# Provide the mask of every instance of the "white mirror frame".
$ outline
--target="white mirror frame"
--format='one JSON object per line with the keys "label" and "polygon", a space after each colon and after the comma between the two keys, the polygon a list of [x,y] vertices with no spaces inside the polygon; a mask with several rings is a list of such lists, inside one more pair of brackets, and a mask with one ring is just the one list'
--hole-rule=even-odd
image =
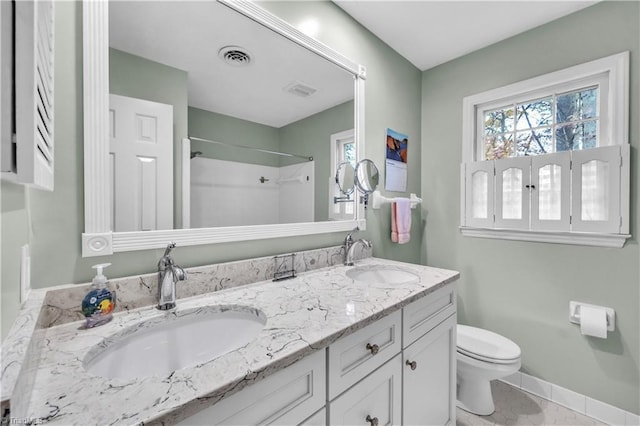
{"label": "white mirror frame", "polygon": [[[109,192],[109,71],[108,55],[109,37],[108,0],[83,0],[83,7],[84,163],[85,231],[82,235],[82,257],[109,255],[118,252],[163,248],[171,241],[183,246],[253,240],[348,231],[356,227],[366,228],[363,205],[359,205],[354,220],[264,225],[238,226],[211,228],[181,229],[133,232],[111,232],[111,210]],[[217,0],[229,7],[332,62],[354,75],[355,84],[354,105],[355,112],[354,121],[356,151],[359,158],[364,158],[364,81],[366,77],[366,69],[298,30],[279,18],[247,0]]]}

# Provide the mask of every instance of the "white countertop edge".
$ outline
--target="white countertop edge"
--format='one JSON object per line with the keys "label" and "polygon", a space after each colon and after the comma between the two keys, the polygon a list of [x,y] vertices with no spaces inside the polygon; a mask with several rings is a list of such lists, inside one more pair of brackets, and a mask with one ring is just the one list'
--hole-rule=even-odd
{"label": "white countertop edge", "polygon": [[47,289],[34,289],[30,291],[28,299],[24,302],[12,326],[2,344],[2,372],[0,381],[1,383],[1,401],[3,405],[8,403],[14,390],[22,366],[37,325],[40,312],[46,296]]}

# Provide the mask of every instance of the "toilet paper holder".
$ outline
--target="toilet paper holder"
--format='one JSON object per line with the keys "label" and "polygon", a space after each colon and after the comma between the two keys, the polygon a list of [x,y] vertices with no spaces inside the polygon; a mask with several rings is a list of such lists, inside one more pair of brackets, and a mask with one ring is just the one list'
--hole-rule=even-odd
{"label": "toilet paper holder", "polygon": [[569,319],[571,323],[580,324],[580,310],[581,306],[587,306],[587,307],[603,309],[606,311],[607,329],[609,331],[615,331],[615,313],[614,309],[575,301],[570,301],[569,309],[570,313],[570,317]]}

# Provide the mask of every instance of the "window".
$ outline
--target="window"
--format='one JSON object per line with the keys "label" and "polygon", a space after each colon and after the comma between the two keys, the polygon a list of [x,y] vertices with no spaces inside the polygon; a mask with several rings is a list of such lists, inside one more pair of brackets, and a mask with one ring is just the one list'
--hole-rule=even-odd
{"label": "window", "polygon": [[465,98],[463,104],[463,155],[461,189],[461,230],[464,235],[485,237],[621,247],[628,236],[629,187],[628,102],[628,52],[626,52]]}
{"label": "window", "polygon": [[479,121],[482,125],[482,139],[479,146],[483,147],[482,157],[489,160],[520,156],[529,156],[597,147],[599,138],[600,84],[564,93],[556,93],[540,99],[528,99],[522,102],[507,104],[495,109],[478,108]]}
{"label": "window", "polygon": [[[332,220],[348,220],[353,219],[355,212],[355,204],[353,201],[335,202],[335,197],[344,197],[335,181],[337,165],[343,162],[349,162],[355,169],[356,161],[356,149],[353,129],[331,135],[331,172],[329,186],[329,218]],[[355,193],[349,196],[355,200]]]}

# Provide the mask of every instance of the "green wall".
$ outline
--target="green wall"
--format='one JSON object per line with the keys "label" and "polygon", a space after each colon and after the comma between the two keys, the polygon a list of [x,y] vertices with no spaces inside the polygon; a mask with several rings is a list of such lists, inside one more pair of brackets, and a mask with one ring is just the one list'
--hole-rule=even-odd
{"label": "green wall", "polygon": [[[639,40],[640,4],[636,2],[603,2],[581,11],[424,72],[422,82],[423,167],[422,171],[423,207],[427,222],[423,240],[422,262],[461,271],[459,291],[459,322],[484,327],[502,334],[519,344],[522,350],[522,371],[564,387],[635,413],[639,412],[639,375],[640,329],[638,225],[638,151],[640,147],[639,110]],[[483,239],[460,236],[459,229],[462,98],[467,96],[626,50],[631,50],[631,79],[630,140],[632,148],[631,231],[634,237],[621,249]],[[616,310],[616,330],[605,340],[581,336],[579,327],[568,322],[568,305],[571,300],[612,307]]]}
{"label": "green wall", "polygon": [[[82,50],[82,11],[80,2],[58,2],[56,6],[56,27],[55,32],[56,54],[55,74],[56,100],[55,110],[56,118],[55,136],[56,146],[55,190],[51,192],[28,190],[30,201],[27,212],[32,258],[32,287],[39,288],[68,283],[89,281],[93,275],[90,265],[105,262],[112,262],[105,274],[113,278],[154,271],[163,249],[131,252],[93,258],[82,258],[80,236],[84,228],[83,175]],[[408,133],[417,142],[420,132],[420,71],[354,21],[331,2],[274,2],[264,4],[275,13],[295,24],[310,13],[318,19],[323,28],[318,38],[336,50],[367,66],[368,74],[366,93],[366,129],[368,138],[366,154],[380,165],[384,157],[384,138],[386,126]],[[333,233],[301,238],[288,238],[192,247],[180,247],[174,251],[176,262],[186,267],[342,244],[344,233]],[[420,238],[420,212],[415,212],[411,243],[403,246],[392,245],[389,240],[388,209],[368,213],[368,230],[362,234],[373,239],[375,255],[419,262]],[[409,191],[420,194],[420,149],[417,143],[410,148],[410,164]],[[24,237],[3,234],[3,251],[14,252],[24,243]],[[2,300],[11,295],[5,284],[18,286],[18,277],[14,272],[5,276],[3,267]],[[9,219],[3,209],[2,221]]]}
{"label": "green wall", "polygon": [[[241,145],[276,151],[279,151],[279,130],[273,127],[192,107],[188,107],[189,136],[193,136],[234,145]],[[250,150],[229,148],[221,145],[198,141],[192,141],[191,151],[202,151],[205,158],[212,158],[229,161],[234,161],[275,167],[279,167],[279,156]]]}
{"label": "green wall", "polygon": [[[376,162],[381,174],[380,188],[386,196],[408,196],[411,192],[421,195],[420,105],[421,101],[420,84],[421,74],[419,70],[356,22],[333,3],[326,1],[258,1],[259,5],[293,25],[298,25],[311,16],[317,19],[319,24],[318,40],[367,68],[365,99],[366,120],[365,125],[366,157]],[[373,252],[375,256],[415,263],[419,263],[423,221],[419,208],[412,211],[411,241],[407,244],[399,245],[391,242],[390,205],[386,204],[379,210],[367,210],[367,231],[360,234],[372,239],[374,245]],[[409,136],[407,193],[384,193],[384,167],[386,131],[388,127]],[[343,236],[337,235],[335,241],[340,244]]]}
{"label": "green wall", "polygon": [[[330,139],[332,134],[354,128],[354,103],[349,101],[283,127],[280,130],[280,150],[284,152],[293,153],[300,155],[310,156],[314,157],[315,181],[315,191],[314,216],[316,221],[328,221],[329,199],[329,188],[328,183],[331,170],[331,150]],[[301,160],[293,160],[283,157],[280,165],[292,164]]]}
{"label": "green wall", "polygon": [[20,303],[20,275],[21,247],[29,243],[28,214],[28,193],[24,187],[2,180],[0,190],[1,219],[0,226],[0,233],[2,237],[0,249],[0,295],[0,309],[1,313],[0,322],[1,335],[2,339],[6,336],[19,309]]}
{"label": "green wall", "polygon": [[113,94],[147,100],[173,106],[173,135],[174,147],[173,151],[174,165],[174,228],[180,228],[182,223],[182,195],[181,188],[182,176],[181,172],[182,144],[182,139],[188,136],[187,125],[188,89],[187,82],[188,76],[186,71],[175,68],[115,49],[109,48],[109,91]]}

